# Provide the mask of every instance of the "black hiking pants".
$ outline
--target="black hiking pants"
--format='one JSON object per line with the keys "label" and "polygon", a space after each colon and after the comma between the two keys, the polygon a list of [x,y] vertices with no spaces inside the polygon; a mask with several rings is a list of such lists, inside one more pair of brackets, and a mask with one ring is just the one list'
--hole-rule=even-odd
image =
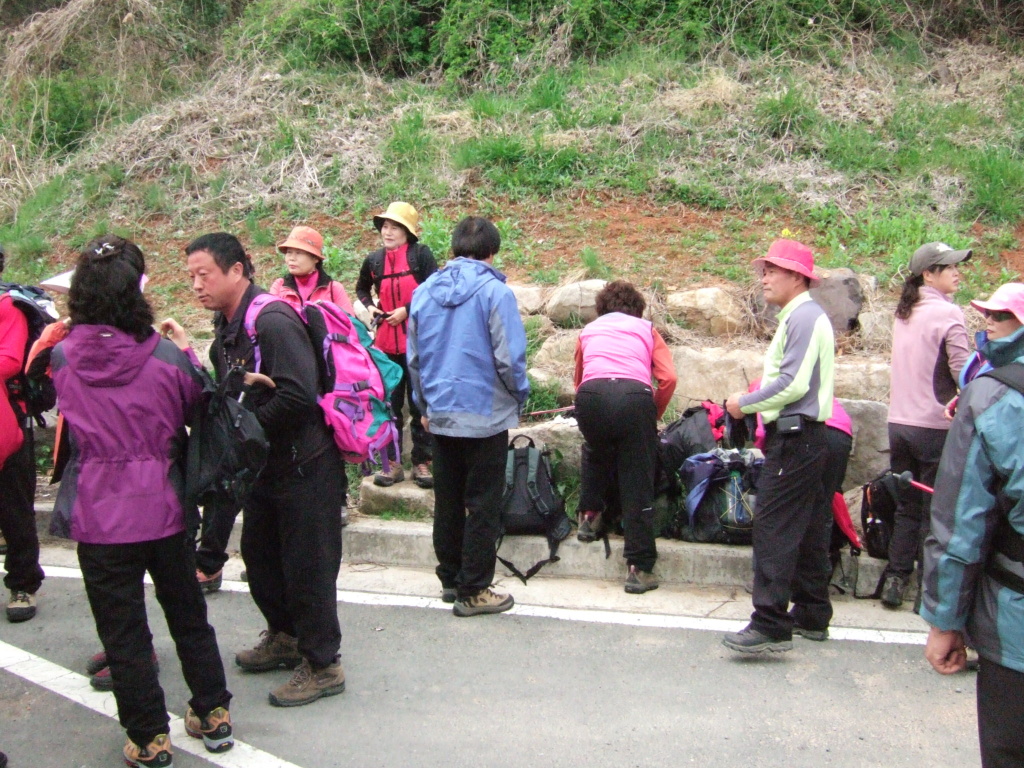
{"label": "black hiking pants", "polygon": [[1020,768],[1024,763],[1024,740],[1020,737],[1021,726],[1024,721],[1024,698],[1019,694],[1024,688],[1024,673],[1004,666],[980,657],[977,684],[977,712],[982,768]]}
{"label": "black hiking pants", "polygon": [[24,441],[22,447],[7,459],[0,473],[0,530],[7,543],[4,585],[9,590],[35,594],[43,581],[44,573],[39,563],[40,553],[34,506],[34,499],[36,488],[36,470],[34,460],[34,440],[32,426],[23,426]]}
{"label": "black hiking pants", "polygon": [[211,576],[222,570],[228,559],[227,546],[240,508],[232,502],[218,500],[207,503],[203,508],[199,542],[196,554],[197,568],[206,575]]}
{"label": "black hiking pants", "polygon": [[181,664],[182,672],[191,694],[189,706],[202,718],[218,706],[228,707],[231,700],[214,630],[207,620],[207,607],[195,575],[195,562],[191,543],[183,532],[162,539],[128,544],[78,544],[78,556],[87,595],[99,635],[108,658],[119,719],[129,738],[139,746],[148,745],[157,734],[168,733],[169,720],[164,696],[152,660],[154,650],[146,613],[144,575],[150,574]]}
{"label": "black hiking pants", "polygon": [[508,431],[504,430],[495,435],[481,438],[434,435],[434,503],[433,542],[438,564],[436,572],[444,588],[456,588],[460,599],[470,597],[491,585],[494,578],[497,553],[496,544],[501,532],[501,508],[505,485],[505,471],[508,443]]}
{"label": "black hiking pants", "polygon": [[386,353],[391,360],[401,366],[403,373],[402,379],[392,392],[391,405],[399,435],[402,437],[405,423],[404,408],[406,401],[409,409],[410,429],[412,439],[411,460],[413,465],[427,463],[433,459],[433,436],[424,429],[421,418],[422,414],[414,399],[409,381],[407,358],[406,353],[396,354]]}
{"label": "black hiking pants", "polygon": [[577,423],[586,442],[582,448],[579,510],[604,512],[606,495],[612,477],[617,476],[624,535],[624,556],[628,564],[646,572],[652,571],[657,558],[653,505],[657,444],[657,413],[650,385],[628,379],[595,379],[583,383],[577,392],[575,403]]}
{"label": "black hiking pants", "polygon": [[829,588],[830,575],[829,544],[832,516],[830,507],[821,500],[826,493],[823,482],[828,459],[827,427],[821,422],[804,420],[801,433],[780,435],[773,424],[768,424],[764,464],[759,479],[753,531],[754,574],[752,627],[776,640],[791,640],[794,622],[807,630],[827,629],[832,616]]}
{"label": "black hiking pants", "polygon": [[[931,494],[911,487],[900,491],[889,548],[889,561],[886,574],[908,577],[913,573],[915,562],[920,561],[920,553],[930,527]],[[915,480],[930,487],[934,487],[938,467],[947,434],[947,430],[918,427],[889,423],[888,427],[890,447],[890,466],[893,473],[899,474],[910,470]]]}
{"label": "black hiking pants", "polygon": [[258,481],[245,507],[240,550],[247,570],[250,591],[270,630],[297,637],[299,653],[317,670],[332,664],[340,651],[341,632],[337,609],[336,588],[342,553],[340,514],[345,492],[339,477],[344,477],[344,462],[333,444],[320,455],[302,464]]}

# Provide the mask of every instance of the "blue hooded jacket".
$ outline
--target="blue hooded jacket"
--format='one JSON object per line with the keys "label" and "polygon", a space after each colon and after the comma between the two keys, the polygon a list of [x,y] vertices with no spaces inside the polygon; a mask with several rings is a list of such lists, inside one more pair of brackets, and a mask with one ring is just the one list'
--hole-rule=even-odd
{"label": "blue hooded jacket", "polygon": [[526,373],[526,336],[513,292],[505,285],[505,276],[485,262],[459,256],[451,260],[444,269],[430,276],[413,294],[408,329],[407,363],[415,400],[430,422],[430,433],[459,437],[488,437],[518,425],[520,410],[530,391]]}
{"label": "blue hooded jacket", "polygon": [[[1024,395],[991,377],[979,376],[969,383],[960,396],[956,415],[948,433],[938,471],[931,509],[931,530],[924,547],[923,598],[920,614],[929,624],[943,630],[963,631],[982,658],[1024,673],[1024,595],[1002,586],[985,573],[985,567],[993,552],[999,519],[1004,514],[1017,533],[1024,536],[1024,451],[1021,447],[1020,430],[1024,420]],[[996,367],[1024,360],[1024,327],[1009,336],[988,342],[979,351]]]}

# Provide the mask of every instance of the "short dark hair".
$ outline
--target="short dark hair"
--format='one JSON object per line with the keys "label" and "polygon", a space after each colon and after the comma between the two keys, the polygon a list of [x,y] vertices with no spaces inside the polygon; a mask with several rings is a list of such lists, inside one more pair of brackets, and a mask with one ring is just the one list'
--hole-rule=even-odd
{"label": "short dark hair", "polygon": [[198,251],[206,251],[210,253],[218,267],[225,273],[236,263],[241,263],[243,267],[243,276],[248,279],[253,279],[255,275],[255,270],[252,262],[238,238],[228,233],[218,232],[199,236],[185,247],[186,257]]}
{"label": "short dark hair", "polygon": [[617,312],[641,318],[646,308],[646,301],[640,292],[629,282],[625,280],[617,280],[607,284],[597,295],[595,301],[596,312],[599,316],[610,313]]}
{"label": "short dark hair", "polygon": [[467,257],[479,260],[484,260],[498,253],[501,243],[501,236],[495,225],[486,218],[474,216],[468,216],[458,223],[452,235],[452,252],[455,257]]}
{"label": "short dark hair", "polygon": [[72,325],[109,325],[119,329],[142,342],[153,333],[154,316],[151,308],[141,291],[140,282],[145,266],[143,254],[135,243],[115,235],[106,235],[92,241],[81,251],[70,284],[68,307]]}

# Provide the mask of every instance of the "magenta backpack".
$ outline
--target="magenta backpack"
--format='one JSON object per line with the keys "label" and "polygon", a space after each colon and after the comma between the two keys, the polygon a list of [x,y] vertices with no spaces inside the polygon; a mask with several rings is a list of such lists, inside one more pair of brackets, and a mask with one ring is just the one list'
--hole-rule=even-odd
{"label": "magenta backpack", "polygon": [[[344,459],[350,463],[372,462],[381,466],[386,473],[390,470],[389,450],[399,456],[399,438],[390,405],[392,391],[401,382],[402,368],[373,346],[369,333],[363,323],[329,301],[317,301],[297,311],[304,324],[315,350],[323,350],[318,356],[319,388],[318,401]],[[284,300],[270,294],[260,294],[251,301],[244,319],[244,326],[254,348],[256,372],[260,372],[261,358],[255,326],[257,315],[269,303]]]}

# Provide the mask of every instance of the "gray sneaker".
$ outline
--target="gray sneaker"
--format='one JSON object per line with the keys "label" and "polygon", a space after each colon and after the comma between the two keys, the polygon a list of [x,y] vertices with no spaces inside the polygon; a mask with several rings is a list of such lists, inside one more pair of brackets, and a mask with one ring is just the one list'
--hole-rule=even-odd
{"label": "gray sneaker", "polygon": [[583,512],[581,518],[577,532],[577,540],[586,543],[594,542],[599,536],[602,520],[602,514],[599,512]]}
{"label": "gray sneaker", "polygon": [[898,575],[891,575],[887,577],[883,590],[881,600],[882,604],[891,608],[899,608],[903,602],[908,583],[908,578]]}
{"label": "gray sneaker", "polygon": [[795,624],[793,630],[793,634],[815,642],[825,642],[829,637],[829,632],[828,628],[818,630],[808,629]]}
{"label": "gray sneaker", "polygon": [[15,623],[26,621],[32,619],[36,614],[36,599],[34,594],[30,594],[24,591],[16,590],[11,590],[10,595],[10,599],[6,608],[6,615],[8,622]]}
{"label": "gray sneaker", "polygon": [[295,669],[303,660],[297,649],[297,639],[282,632],[273,632],[266,630],[261,633],[261,640],[254,648],[241,651],[236,654],[236,664],[245,671],[252,672],[262,672],[274,670],[283,667],[289,669]]}
{"label": "gray sneaker", "polygon": [[625,592],[632,594],[642,594],[655,589],[659,588],[659,581],[653,572],[647,572],[637,569],[636,566],[630,566],[629,573],[625,582]]}
{"label": "gray sneaker", "polygon": [[728,649],[742,653],[753,654],[759,654],[765,652],[784,652],[792,650],[793,645],[791,640],[774,639],[749,626],[739,632],[725,634],[721,643]]}
{"label": "gray sneaker", "polygon": [[460,617],[467,617],[476,615],[501,613],[510,610],[514,605],[514,600],[511,595],[498,593],[490,588],[487,588],[470,597],[457,599],[454,603],[453,608],[454,615]]}

